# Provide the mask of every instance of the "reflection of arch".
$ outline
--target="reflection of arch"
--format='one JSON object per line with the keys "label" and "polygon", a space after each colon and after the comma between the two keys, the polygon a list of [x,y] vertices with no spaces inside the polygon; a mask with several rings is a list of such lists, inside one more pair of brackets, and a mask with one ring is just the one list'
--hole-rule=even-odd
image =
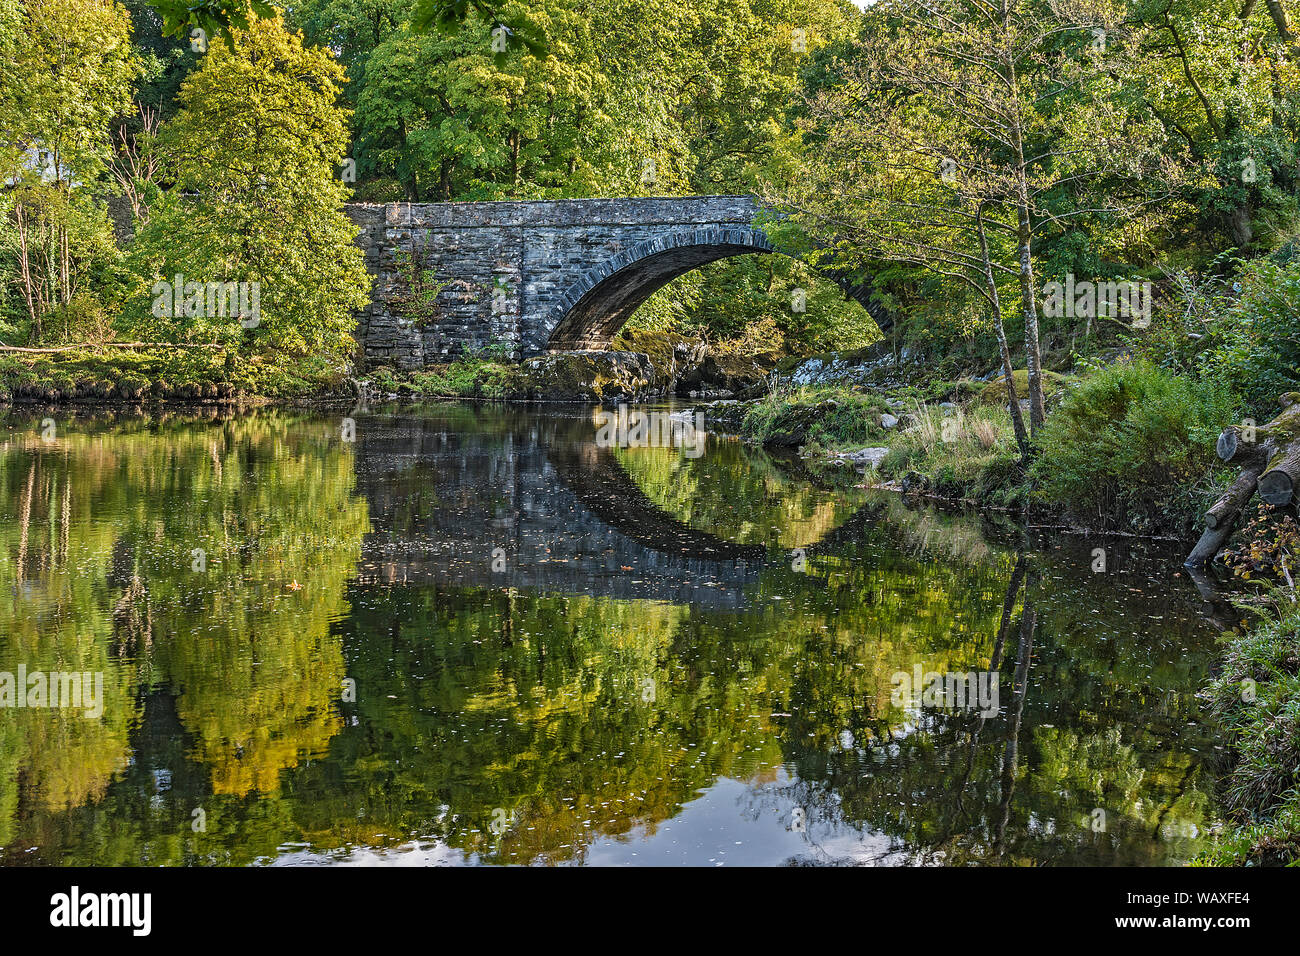
{"label": "reflection of arch", "polygon": [[[596,517],[625,536],[657,552],[690,560],[725,561],[743,560],[758,565],[765,564],[769,553],[764,545],[734,543],[690,526],[662,510],[650,499],[609,448],[599,447],[594,442],[562,441],[547,446],[546,453],[561,480]],[[855,540],[880,519],[884,510],[883,504],[866,504],[817,541],[803,548],[810,555],[832,551]]]}
{"label": "reflection of arch", "polygon": [[[553,329],[547,347],[558,350],[605,346],[649,296],[675,278],[712,261],[735,256],[776,251],[765,234],[757,228],[740,226],[680,230],[638,243],[587,271],[567,289],[552,309],[546,325]],[[889,322],[883,311],[869,301],[871,290],[867,284],[853,283],[830,276],[849,296],[863,305],[882,328],[888,328]]]}
{"label": "reflection of arch", "polygon": [[855,542],[865,534],[867,529],[877,523],[884,516],[885,508],[883,504],[869,502],[861,507],[840,524],[831,529],[817,541],[806,546],[804,550],[809,556],[824,553],[832,553],[844,546]]}
{"label": "reflection of arch", "polygon": [[764,546],[737,544],[693,528],[659,509],[628,474],[610,449],[597,446],[594,442],[563,442],[547,447],[546,453],[561,480],[596,517],[625,536],[657,552],[680,559],[719,562],[743,560],[761,564],[767,554]]}

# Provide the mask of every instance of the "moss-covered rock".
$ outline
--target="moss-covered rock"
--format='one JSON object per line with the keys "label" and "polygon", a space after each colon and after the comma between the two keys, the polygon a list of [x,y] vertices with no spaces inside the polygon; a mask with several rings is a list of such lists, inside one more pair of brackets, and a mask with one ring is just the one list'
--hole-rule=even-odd
{"label": "moss-covered rock", "polygon": [[[726,411],[727,417],[741,416],[736,432],[743,437],[776,447],[797,447],[813,442],[827,448],[857,447],[878,442],[889,430],[884,423],[888,409],[881,397],[852,392],[842,389],[802,389],[790,392],[778,392],[739,406],[744,411]],[[717,414],[705,417],[711,421]]]}
{"label": "moss-covered rock", "polygon": [[[1047,370],[1041,372],[1045,403],[1051,405],[1061,398],[1068,387],[1075,380],[1069,376]],[[978,392],[977,400],[981,405],[1006,405],[1005,376],[998,376],[988,383]],[[1012,379],[1017,396],[1022,400],[1028,399],[1028,371],[1024,369],[1013,370]]]}
{"label": "moss-covered rock", "polygon": [[582,350],[550,353],[528,359],[512,370],[504,390],[504,397],[540,401],[577,401],[598,402],[616,400],[639,401],[649,397],[655,389],[657,374],[648,355],[635,352]]}

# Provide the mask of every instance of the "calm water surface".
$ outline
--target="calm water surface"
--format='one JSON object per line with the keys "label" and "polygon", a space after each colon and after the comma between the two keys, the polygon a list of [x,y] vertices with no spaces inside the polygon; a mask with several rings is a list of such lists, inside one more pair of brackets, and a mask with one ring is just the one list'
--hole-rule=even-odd
{"label": "calm water surface", "polygon": [[[1213,770],[1220,748],[1194,697],[1215,658],[1217,629],[1173,554],[1140,544],[1030,535],[1013,525],[911,505],[888,493],[819,484],[796,464],[714,437],[696,459],[675,448],[598,448],[592,412],[442,406],[357,413],[355,441],[342,441],[341,413],[264,411],[227,415],[57,413],[52,437],[30,413],[0,415],[0,672],[79,671],[104,674],[103,712],[96,720],[71,709],[0,707],[0,862],[8,864],[987,864],[1161,864],[1187,861],[1214,820]],[[895,675],[996,671],[999,706],[990,714],[895,695]],[[1093,572],[1092,548],[1107,548],[1107,571]]]}

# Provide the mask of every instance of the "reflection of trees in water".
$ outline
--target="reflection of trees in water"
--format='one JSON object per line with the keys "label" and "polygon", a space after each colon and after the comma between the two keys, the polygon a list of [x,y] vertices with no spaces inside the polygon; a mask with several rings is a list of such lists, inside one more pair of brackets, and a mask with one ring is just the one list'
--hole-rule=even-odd
{"label": "reflection of trees in water", "polygon": [[[1199,819],[1205,808],[1186,748],[1159,734],[1189,712],[1181,693],[1170,707],[1143,687],[1193,687],[1185,626],[1151,627],[1140,645],[1113,625],[1138,605],[1173,616],[1175,598],[1119,594],[1113,582],[1068,574],[1052,556],[1038,557],[1027,644],[1016,554],[988,544],[968,522],[883,503],[889,517],[809,557],[808,575],[777,562],[762,569],[753,606],[725,613],[646,601],[614,601],[487,589],[347,584],[367,521],[352,491],[352,462],[330,425],[259,416],[252,421],[69,443],[66,484],[45,481],[56,459],[40,448],[0,458],[0,508],[29,508],[22,585],[60,598],[69,633],[95,635],[90,646],[123,676],[116,693],[123,724],[108,744],[59,739],[47,748],[74,763],[78,753],[117,755],[119,764],[87,769],[95,785],[69,785],[55,806],[27,796],[51,790],[24,738],[0,785],[0,826],[72,860],[137,862],[147,848],[153,862],[209,858],[242,863],[294,841],[325,848],[431,838],[493,861],[580,861],[596,838],[654,831],[721,776],[769,782],[783,765],[796,775],[789,787],[754,790],[777,810],[805,805],[815,832],[881,834],[890,859],[969,861],[1092,858],[1105,862],[1157,861],[1156,848],[1117,839],[1160,818]],[[1018,725],[1003,715],[983,730],[965,715],[931,711],[905,716],[889,703],[894,671],[983,669],[990,661],[1010,677]],[[701,474],[694,490],[712,510],[709,527],[725,527],[726,505],[754,494],[773,507],[758,519],[823,539],[824,502],[786,478],[730,480]],[[21,522],[3,522],[0,574],[16,585]],[[1110,836],[1097,840],[1077,819],[1096,805],[1114,808]],[[194,540],[209,549],[209,572],[197,588],[188,569]],[[189,811],[202,804],[210,815],[207,835],[189,834]],[[358,681],[358,702],[335,704],[343,674]],[[488,828],[497,807],[514,815],[499,840]],[[172,768],[171,791],[154,794],[151,771]],[[120,768],[131,743],[138,748],[137,767]],[[29,606],[0,611],[35,621]],[[656,488],[687,479],[674,470]],[[34,465],[30,505],[21,504]],[[129,730],[137,718],[157,733]]]}
{"label": "reflection of trees in water", "polygon": [[[19,515],[18,522],[0,521],[0,577],[16,597],[0,606],[0,667],[22,660],[29,668],[104,671],[107,698],[102,721],[53,710],[1,713],[0,778],[0,843],[22,838],[35,807],[69,810],[102,800],[115,776],[126,770],[142,696],[150,686],[176,685],[182,724],[193,746],[191,757],[208,765],[212,790],[239,796],[278,788],[280,771],[323,749],[340,725],[336,709],[344,669],[337,637],[330,637],[329,623],[346,611],[343,595],[367,525],[365,503],[354,498],[350,455],[323,422],[275,413],[199,426],[183,419],[109,430],[64,428],[52,445],[40,441],[35,432],[0,456],[0,512]],[[212,802],[192,793],[182,826],[191,808]],[[203,549],[205,570],[194,571],[195,549]]]}
{"label": "reflection of trees in water", "polygon": [[[1079,719],[1074,727],[1043,726],[1061,718],[1062,704],[1085,712],[1097,709],[1098,699],[1065,699],[1041,671],[1056,672],[1070,648],[1041,630],[1039,606],[1051,596],[1023,556],[1010,571],[997,625],[989,630],[987,667],[1005,672],[1002,714],[990,721],[976,714],[925,711],[905,724],[894,721],[872,733],[854,733],[849,749],[818,740],[799,755],[803,732],[784,734],[785,751],[800,779],[779,790],[765,789],[757,799],[763,806],[788,812],[791,805],[805,808],[812,833],[837,833],[837,826],[855,830],[889,837],[888,847],[869,858],[879,861],[1011,862],[1090,859],[1094,862],[1160,863],[1166,851],[1150,837],[1165,819],[1179,819],[1178,833],[1193,821],[1203,829],[1208,802],[1188,747],[1170,748],[1134,730],[1146,721],[1142,712],[1130,712],[1124,727]],[[1108,833],[1095,834],[1083,824],[1095,806],[1107,810]],[[1147,702],[1148,713],[1163,706],[1162,699]]]}
{"label": "reflection of trees in water", "polygon": [[[416,832],[435,805],[452,807],[432,835],[455,846],[503,861],[580,859],[593,838],[654,829],[719,776],[759,779],[786,763],[798,774],[789,791],[757,791],[788,813],[790,800],[803,800],[811,820],[887,834],[914,859],[989,859],[997,821],[1008,812],[1007,854],[1067,858],[1081,848],[1082,832],[1031,833],[1031,818],[1070,821],[1094,799],[1067,800],[1034,777],[1064,749],[1036,729],[1031,748],[1013,764],[1020,798],[1003,785],[1007,721],[978,749],[964,791],[956,785],[966,760],[967,718],[929,711],[905,734],[888,703],[889,674],[921,659],[955,669],[980,668],[979,655],[995,651],[1002,618],[1014,618],[1015,593],[990,606],[982,573],[973,587],[967,571],[928,567],[923,589],[914,586],[922,569],[902,559],[891,568],[867,565],[847,554],[829,592],[791,573],[778,586],[791,600],[777,620],[761,609],[737,615],[708,615],[683,608],[638,627],[636,617],[662,605],[515,596],[510,654],[494,654],[487,636],[498,632],[504,607],[478,611],[471,591],[447,603],[448,594],[405,590],[381,616],[406,622],[404,640],[419,648],[424,671],[408,672],[400,655],[367,681],[384,685],[410,680],[422,688],[439,687],[435,675],[457,674],[449,700],[393,705],[404,718],[419,714],[406,736],[392,740],[381,785],[390,816],[367,823],[367,833]],[[1103,792],[1151,757],[1083,729],[1082,760],[1109,754],[1112,765],[1080,766],[1080,779],[1101,775]],[[1016,702],[1024,714],[1030,644],[1022,638],[1011,653]],[[513,810],[516,823],[498,842],[485,828],[496,805]],[[329,820],[355,817],[357,795],[338,794],[354,802],[317,808],[320,833]],[[864,640],[882,619],[907,632],[906,641]],[[659,694],[649,704],[634,697],[638,679],[653,672]],[[641,652],[610,648],[615,635],[642,634]],[[391,728],[395,715],[381,709],[363,720]],[[355,645],[364,652],[367,623],[357,619]],[[836,745],[846,728],[853,734],[851,748]],[[439,754],[436,767],[420,762],[423,754]],[[1153,795],[1146,780],[1132,799]]]}

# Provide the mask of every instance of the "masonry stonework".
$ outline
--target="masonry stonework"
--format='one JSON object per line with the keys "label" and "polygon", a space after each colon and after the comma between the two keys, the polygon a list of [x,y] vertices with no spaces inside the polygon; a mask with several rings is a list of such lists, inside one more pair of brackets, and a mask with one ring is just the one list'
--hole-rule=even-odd
{"label": "masonry stonework", "polygon": [[555,349],[602,348],[649,295],[676,277],[705,263],[730,256],[774,251],[756,220],[761,208],[746,196],[606,199],[374,205],[350,204],[346,210],[360,229],[358,239],[374,281],[370,303],[360,314],[357,333],[368,363],[415,368],[449,360],[466,351],[495,347],[517,358]]}

